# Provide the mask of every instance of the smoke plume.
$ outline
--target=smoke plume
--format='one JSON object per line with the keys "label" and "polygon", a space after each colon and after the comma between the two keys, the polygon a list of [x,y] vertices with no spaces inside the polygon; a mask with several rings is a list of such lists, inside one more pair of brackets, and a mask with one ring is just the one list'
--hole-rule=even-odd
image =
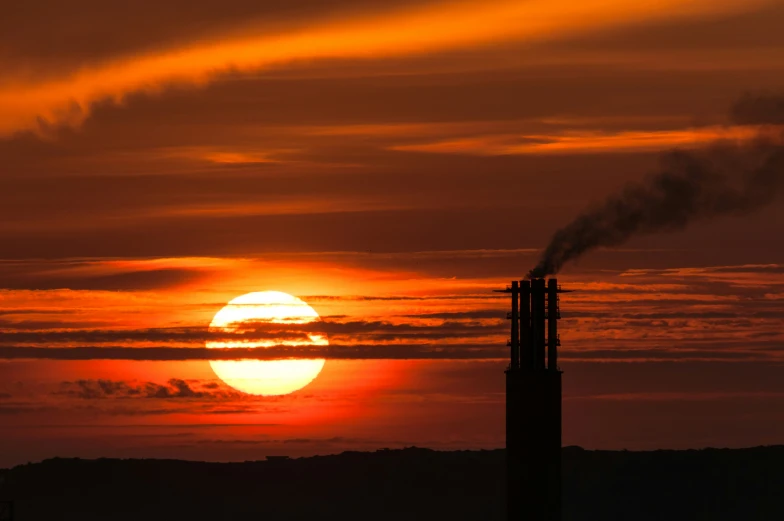
{"label": "smoke plume", "polygon": [[[773,203],[784,187],[784,135],[780,128],[762,128],[756,139],[743,143],[718,142],[700,151],[673,150],[662,155],[660,169],[641,182],[629,184],[619,193],[588,209],[555,233],[536,267],[529,272],[528,277],[542,277],[557,273],[565,264],[596,248],[618,246],[639,235],[680,230],[695,221],[711,219],[720,216],[749,214]],[[747,96],[740,99],[731,109],[730,118],[733,123],[747,125],[784,125],[784,96]]]}

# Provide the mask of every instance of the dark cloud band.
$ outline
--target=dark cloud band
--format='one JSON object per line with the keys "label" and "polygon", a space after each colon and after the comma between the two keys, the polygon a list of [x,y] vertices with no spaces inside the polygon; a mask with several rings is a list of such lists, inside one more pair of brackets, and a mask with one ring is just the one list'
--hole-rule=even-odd
{"label": "dark cloud band", "polygon": [[378,359],[500,359],[506,357],[506,349],[499,347],[489,347],[471,344],[445,347],[439,346],[350,346],[298,347],[294,353],[291,348],[185,348],[151,347],[132,348],[126,347],[58,347],[50,348],[28,347],[0,347],[0,359],[12,360],[33,359],[64,360],[124,360],[147,361],[228,360],[272,360],[322,358],[349,360]]}
{"label": "dark cloud band", "polygon": [[[44,348],[36,347],[0,347],[0,360],[54,360],[67,361],[112,360],[141,361],[280,360],[324,358],[334,360],[503,360],[509,356],[505,347],[482,344],[461,344],[457,345],[339,345],[298,348],[294,354],[290,348],[187,348],[153,347],[132,348],[126,347],[96,347],[92,346]],[[568,350],[563,351],[563,359],[574,362],[609,361],[621,362],[706,360],[719,361],[764,360],[770,362],[784,361],[778,350],[756,350],[742,352],[729,346],[722,351],[699,349],[622,349]]]}

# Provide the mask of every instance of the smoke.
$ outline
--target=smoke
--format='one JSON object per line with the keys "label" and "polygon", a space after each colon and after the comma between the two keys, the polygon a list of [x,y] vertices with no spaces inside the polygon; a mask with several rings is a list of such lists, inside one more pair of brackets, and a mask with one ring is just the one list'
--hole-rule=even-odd
{"label": "smoke", "polygon": [[[784,187],[784,135],[780,129],[763,128],[755,139],[742,143],[717,142],[701,151],[673,150],[662,155],[660,169],[641,182],[629,184],[620,193],[612,195],[598,205],[589,208],[553,235],[538,264],[527,275],[533,278],[555,274],[567,263],[596,248],[618,246],[639,235],[682,230],[693,222],[728,215],[745,215],[756,211],[775,201]],[[745,95],[731,108],[730,118],[733,123],[748,125],[784,125],[784,97],[771,95],[757,96]]]}

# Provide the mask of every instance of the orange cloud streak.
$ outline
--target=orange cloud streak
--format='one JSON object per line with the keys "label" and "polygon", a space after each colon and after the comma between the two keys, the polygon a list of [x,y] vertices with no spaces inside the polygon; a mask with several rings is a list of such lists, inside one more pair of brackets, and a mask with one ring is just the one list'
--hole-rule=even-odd
{"label": "orange cloud streak", "polygon": [[292,32],[254,37],[234,36],[208,43],[203,42],[150,54],[126,57],[98,66],[84,68],[66,76],[42,82],[31,82],[6,80],[0,90],[0,135],[23,130],[40,130],[54,124],[74,124],[86,117],[93,102],[104,100],[121,101],[124,96],[133,92],[156,90],[175,84],[200,85],[212,81],[221,73],[230,71],[249,72],[298,60],[336,58],[364,59],[417,54],[508,41],[538,41],[618,25],[665,18],[701,16],[707,14],[728,14],[766,4],[769,0],[644,0],[623,2],[617,0],[490,0],[483,2],[455,2],[434,4],[414,10],[387,13],[318,25]]}
{"label": "orange cloud streak", "polygon": [[546,135],[496,135],[462,138],[426,143],[393,146],[392,150],[446,154],[490,156],[565,153],[602,153],[658,150],[674,147],[690,147],[699,146],[721,140],[747,140],[759,137],[760,127],[746,126],[726,127],[714,126],[710,127],[676,130],[609,132],[574,132],[566,134]]}

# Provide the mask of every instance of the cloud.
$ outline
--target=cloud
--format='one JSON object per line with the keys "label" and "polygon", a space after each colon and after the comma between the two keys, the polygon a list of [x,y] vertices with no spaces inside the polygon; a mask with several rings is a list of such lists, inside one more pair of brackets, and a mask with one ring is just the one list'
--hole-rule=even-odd
{"label": "cloud", "polygon": [[732,120],[739,124],[750,125],[784,125],[784,95],[771,93],[759,94],[746,93],[731,108],[730,113]]}
{"label": "cloud", "polygon": [[51,413],[59,410],[58,407],[51,405],[45,405],[26,403],[0,403],[0,416],[12,416],[28,414],[45,413]]}
{"label": "cloud", "polygon": [[769,2],[726,0],[715,2],[702,1],[685,4],[677,0],[650,0],[628,3],[587,0],[580,2],[565,0],[535,0],[529,1],[493,0],[479,3],[457,2],[434,4],[398,11],[317,24],[302,29],[261,36],[231,35],[224,38],[175,46],[165,51],[147,52],[107,61],[100,65],[86,66],[54,78],[33,82],[14,78],[7,79],[0,88],[0,135],[25,130],[48,131],[60,124],[79,124],[89,113],[93,103],[104,100],[118,102],[132,92],[159,90],[174,85],[203,85],[230,71],[251,72],[302,60],[355,58],[372,59],[411,55],[510,41],[539,41],[602,28],[665,18],[692,17],[708,14],[728,14],[744,11]]}
{"label": "cloud", "polygon": [[126,347],[54,347],[48,348],[26,347],[0,347],[0,359],[17,360],[47,359],[52,360],[123,360],[156,361],[219,360],[267,360],[323,358],[344,360],[463,359],[498,359],[507,357],[507,349],[502,347],[488,347],[484,344],[470,344],[450,345],[435,344],[433,345],[363,345],[316,347],[298,347],[295,352],[290,348],[183,348],[149,347],[130,348]]}
{"label": "cloud", "polygon": [[497,135],[478,136],[421,143],[397,145],[391,146],[390,150],[460,155],[498,156],[509,155],[574,154],[624,153],[633,152],[656,151],[670,147],[691,148],[703,146],[719,140],[749,140],[758,136],[759,129],[755,127],[721,127],[717,126],[667,130],[631,131],[609,132],[580,130],[561,134]]}
{"label": "cloud", "polygon": [[[489,345],[485,343],[467,344],[383,345],[362,345],[298,348],[295,355],[291,349],[271,348],[246,349],[242,348],[217,349],[199,348],[164,348],[84,347],[54,348],[14,347],[0,347],[0,360],[123,360],[146,361],[241,360],[272,360],[324,358],[334,360],[503,360],[509,357],[508,349],[499,343]],[[602,338],[597,338],[591,342],[592,348],[564,348],[559,351],[562,361],[576,362],[585,361],[647,362],[653,361],[736,360],[779,361],[784,360],[776,335],[765,335],[751,344],[748,338],[734,341],[718,341],[709,344],[684,341],[677,347],[670,346],[654,348],[631,348],[627,346],[660,344],[651,339],[640,344],[629,339],[624,342],[627,347],[616,346]],[[175,391],[160,391],[163,397]]]}
{"label": "cloud", "polygon": [[235,399],[244,395],[225,388],[215,382],[196,382],[173,378],[164,385],[151,382],[140,383],[102,379],[93,379],[61,382],[59,390],[53,394],[60,396],[66,396],[89,400],[96,399],[126,399],[133,398],[156,399],[179,399],[184,398],[191,399],[195,398],[204,399]]}
{"label": "cloud", "polygon": [[242,261],[193,257],[192,258],[122,259],[87,259],[83,258],[61,259],[26,259],[17,261],[4,259],[0,262],[0,289],[19,290],[41,290],[64,289],[78,290],[141,291],[175,287],[203,279],[218,270],[235,268]]}
{"label": "cloud", "polygon": [[499,319],[499,317],[503,317],[503,312],[495,309],[491,309],[489,310],[452,311],[442,312],[402,315],[406,318],[423,319],[461,320]]}
{"label": "cloud", "polygon": [[247,320],[226,330],[197,327],[144,328],[130,329],[70,329],[68,324],[64,322],[56,329],[21,329],[27,323],[8,323],[0,341],[0,345],[30,343],[51,345],[82,343],[96,344],[101,343],[115,344],[130,343],[174,343],[183,344],[213,342],[250,343],[254,342],[295,343],[310,343],[310,335],[326,335],[347,342],[360,338],[367,342],[415,339],[421,341],[426,339],[441,340],[492,335],[501,331],[503,312],[498,310],[493,318],[480,321],[443,320],[439,323],[409,322],[396,323],[378,320],[315,321],[302,324]]}
{"label": "cloud", "polygon": [[324,295],[310,295],[301,297],[308,302],[325,301],[407,301],[470,300],[499,300],[508,298],[499,295],[481,294],[465,294],[461,295],[433,295],[425,296],[403,295],[344,295],[340,296]]}
{"label": "cloud", "polygon": [[[195,40],[210,40],[233,28],[245,25],[252,20],[252,28],[265,33],[283,28],[302,25],[302,20],[323,19],[340,12],[376,10],[385,3],[379,0],[268,0],[264,2],[253,0],[139,0],[132,5],[120,3],[107,3],[100,0],[72,0],[66,9],[58,0],[38,0],[35,5],[21,4],[6,12],[0,22],[0,32],[3,36],[3,50],[8,49],[9,59],[49,65],[57,71],[66,66],[131,54]],[[416,3],[411,0],[398,0],[401,5]],[[40,12],[48,12],[49,16],[40,16]]]}
{"label": "cloud", "polygon": [[[781,362],[784,358],[781,353],[774,351],[769,352],[720,350],[713,351],[702,349],[691,349],[687,348],[669,349],[600,349],[580,351],[575,350],[565,351],[560,360],[569,362],[592,361],[644,362],[663,361],[725,361],[729,362],[747,360],[767,361]],[[739,343],[735,348],[742,348]]]}
{"label": "cloud", "polygon": [[637,392],[590,394],[571,396],[565,396],[564,399],[569,401],[576,400],[631,401],[659,401],[663,402],[684,401],[722,401],[730,399],[743,400],[779,400],[784,399],[784,392],[770,391],[728,391],[686,392],[656,391],[658,392]]}
{"label": "cloud", "polygon": [[106,275],[86,276],[43,275],[23,277],[16,277],[0,276],[0,289],[10,289],[46,290],[53,289],[93,290],[140,291],[172,287],[202,279],[206,275],[199,270],[179,269],[171,269],[163,269],[136,271]]}

